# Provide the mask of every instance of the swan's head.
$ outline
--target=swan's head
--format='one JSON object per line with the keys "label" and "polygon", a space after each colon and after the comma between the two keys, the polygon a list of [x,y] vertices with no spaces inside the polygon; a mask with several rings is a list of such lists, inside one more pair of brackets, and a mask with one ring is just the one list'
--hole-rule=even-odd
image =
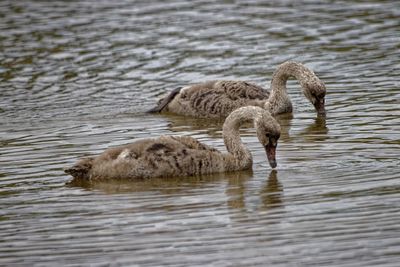
{"label": "swan's head", "polygon": [[317,78],[315,77],[316,78],[303,83],[302,86],[304,94],[309,101],[313,104],[316,110],[319,115],[324,115],[326,114],[325,107],[325,101],[326,89],[324,83]]}
{"label": "swan's head", "polygon": [[276,160],[276,150],[281,131],[280,125],[278,123],[270,114],[268,111],[264,111],[259,119],[255,120],[255,125],[258,139],[265,149],[270,166],[274,169],[277,165]]}

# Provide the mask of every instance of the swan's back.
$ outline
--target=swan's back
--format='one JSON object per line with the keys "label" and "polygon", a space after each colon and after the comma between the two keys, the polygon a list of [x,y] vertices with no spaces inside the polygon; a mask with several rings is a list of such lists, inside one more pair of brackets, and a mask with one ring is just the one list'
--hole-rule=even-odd
{"label": "swan's back", "polygon": [[70,174],[76,178],[80,178],[94,180],[117,179],[132,179],[156,177],[179,176],[187,176],[205,174],[224,171],[224,166],[223,155],[217,150],[201,143],[192,137],[162,136],[156,139],[149,139],[139,140],[133,143],[118,147],[108,149],[98,156],[93,158],[82,159],[74,166],[65,170],[65,172]]}
{"label": "swan's back", "polygon": [[254,84],[242,81],[210,81],[203,83],[197,84],[183,88],[177,93],[176,90],[159,102],[160,108],[154,108],[153,111],[164,111],[187,115],[198,117],[213,118],[224,118],[234,110],[241,107],[251,105],[260,106],[262,107],[264,103],[269,97],[269,93],[261,87]]}

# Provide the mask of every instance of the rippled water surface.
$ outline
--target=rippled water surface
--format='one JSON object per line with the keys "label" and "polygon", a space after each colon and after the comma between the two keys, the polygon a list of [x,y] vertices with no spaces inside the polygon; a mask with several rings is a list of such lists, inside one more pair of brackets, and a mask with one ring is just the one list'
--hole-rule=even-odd
{"label": "rippled water surface", "polygon": [[[0,3],[0,265],[11,266],[101,265],[156,266],[399,266],[400,258],[400,52],[400,5],[398,1],[252,1],[6,1]],[[179,86],[204,80],[237,78],[269,86],[272,71],[285,60],[298,60],[314,70],[327,86],[327,119],[319,118],[301,93],[297,81],[289,81],[288,87],[295,108],[293,116],[278,117],[284,131],[277,151],[278,171],[271,171],[262,148],[250,128],[243,130],[243,139],[252,151],[254,159],[253,171],[198,177],[159,179],[147,181],[76,184],[62,170],[81,156],[97,154],[108,147],[128,143],[135,139],[168,134],[189,135],[224,151],[220,122],[145,113],[164,93]]]}

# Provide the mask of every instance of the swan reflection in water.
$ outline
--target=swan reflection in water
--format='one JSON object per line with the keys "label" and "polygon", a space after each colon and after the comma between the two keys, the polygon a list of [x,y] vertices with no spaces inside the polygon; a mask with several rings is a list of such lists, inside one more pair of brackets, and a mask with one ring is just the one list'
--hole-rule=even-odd
{"label": "swan reflection in water", "polygon": [[[258,195],[260,201],[259,202],[258,210],[266,210],[274,208],[282,207],[282,198],[283,188],[282,184],[278,180],[277,171],[272,169],[268,177],[256,194]],[[250,210],[246,208],[246,196],[249,193],[247,187],[246,189],[248,180],[234,180],[230,179],[228,188],[227,188],[226,192],[228,199],[228,207],[235,209],[239,209],[243,211]]]}
{"label": "swan reflection in water", "polygon": [[[180,196],[178,197],[186,196],[190,197],[193,193],[200,189],[209,204],[208,199],[208,194],[212,191],[215,195],[215,188],[223,187],[227,206],[229,209],[236,210],[246,211],[246,196],[249,196],[248,183],[252,181],[253,175],[253,170],[197,176],[146,179],[131,181],[123,180],[91,181],[80,179],[74,179],[66,183],[66,186],[72,188],[82,188],[91,191],[99,191],[110,195],[115,194],[150,193],[156,192],[156,198]],[[283,191],[283,187],[278,180],[277,170],[272,170],[260,189],[256,193],[260,200],[259,210],[266,210],[281,207],[283,202],[282,197]],[[166,204],[170,210],[171,206]],[[163,209],[162,205],[158,208]],[[201,199],[201,196],[195,199]]]}

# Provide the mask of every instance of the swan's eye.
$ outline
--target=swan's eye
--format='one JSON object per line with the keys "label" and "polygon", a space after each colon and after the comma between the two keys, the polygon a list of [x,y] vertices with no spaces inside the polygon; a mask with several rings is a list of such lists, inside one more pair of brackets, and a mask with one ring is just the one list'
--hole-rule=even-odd
{"label": "swan's eye", "polygon": [[318,93],[314,93],[313,96],[319,99],[324,98],[325,97],[325,93],[324,92],[320,92]]}

